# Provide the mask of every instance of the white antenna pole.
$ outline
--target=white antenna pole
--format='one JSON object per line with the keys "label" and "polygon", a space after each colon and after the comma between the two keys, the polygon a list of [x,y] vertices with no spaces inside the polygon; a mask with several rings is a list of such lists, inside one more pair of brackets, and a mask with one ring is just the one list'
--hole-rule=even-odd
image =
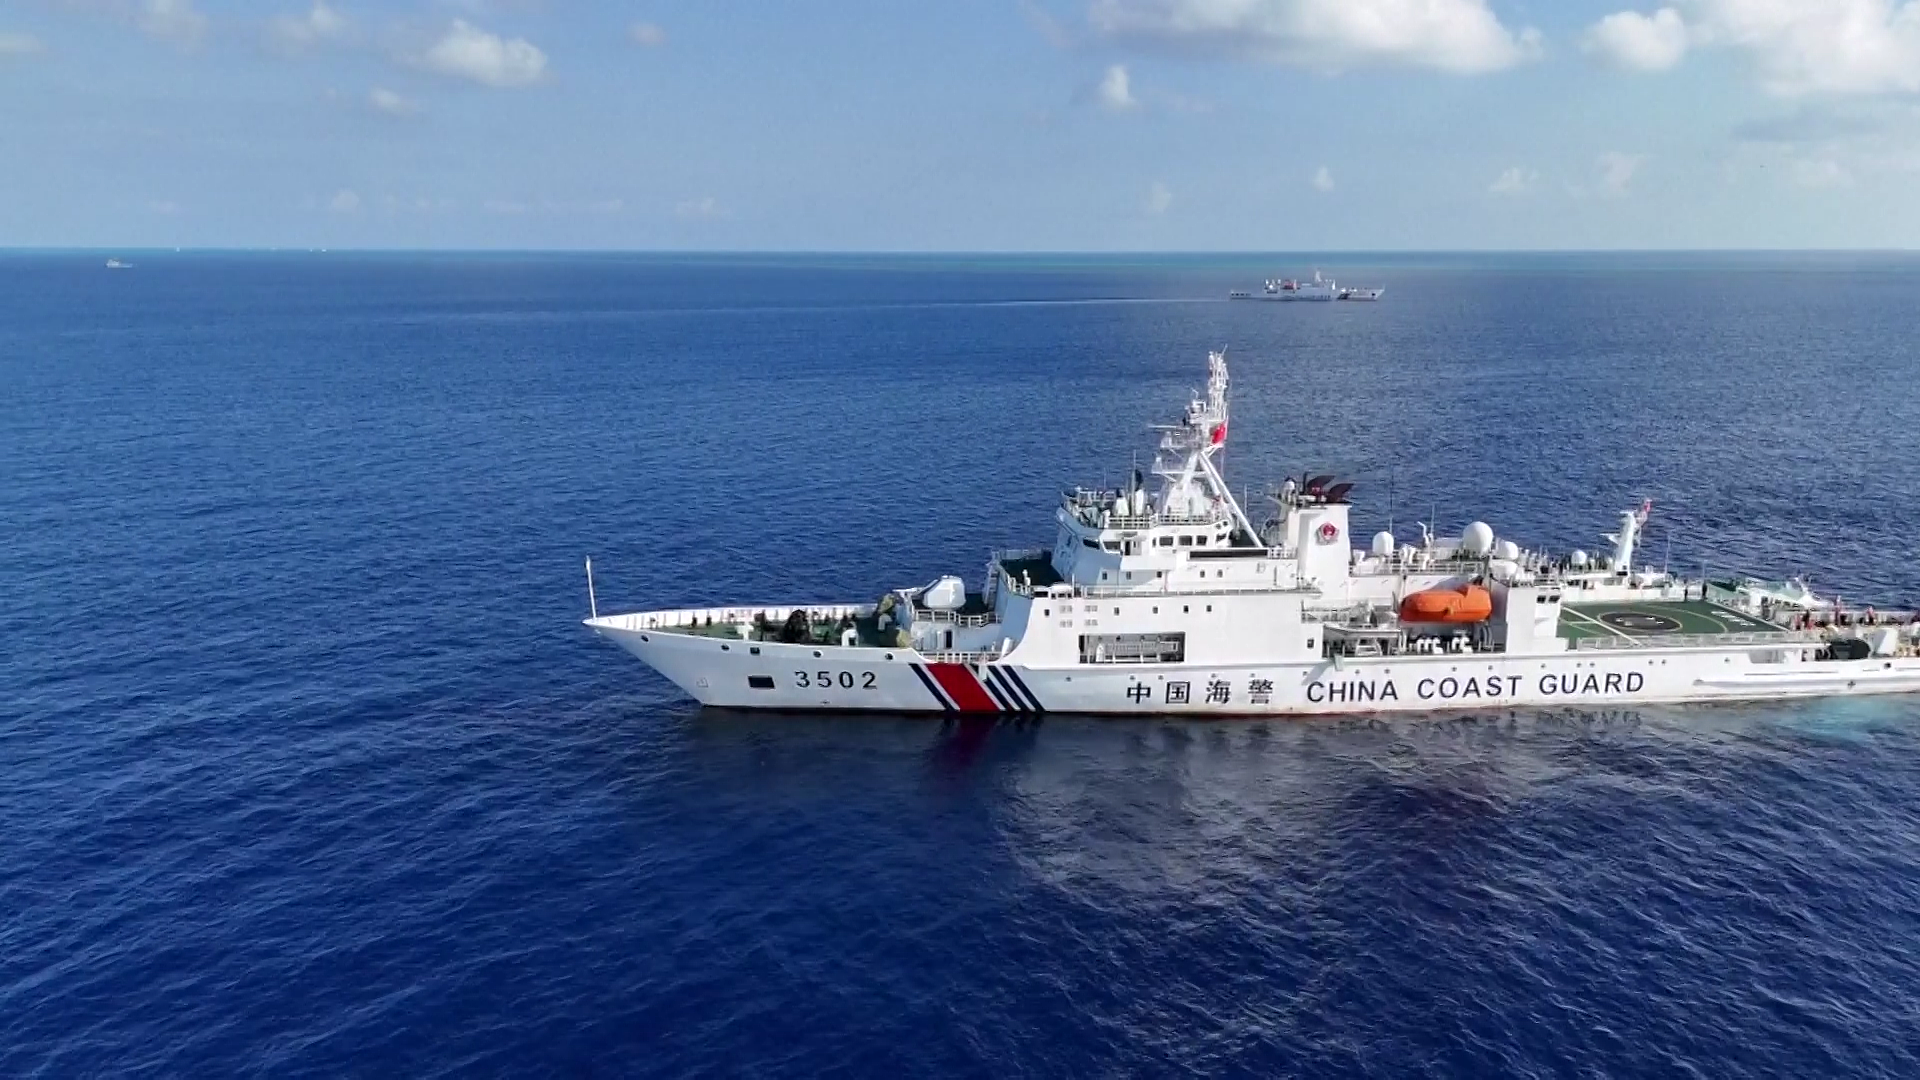
{"label": "white antenna pole", "polygon": [[585,566],[590,602],[590,609],[591,617],[597,618],[597,601],[594,590],[592,571],[591,556],[585,558]]}

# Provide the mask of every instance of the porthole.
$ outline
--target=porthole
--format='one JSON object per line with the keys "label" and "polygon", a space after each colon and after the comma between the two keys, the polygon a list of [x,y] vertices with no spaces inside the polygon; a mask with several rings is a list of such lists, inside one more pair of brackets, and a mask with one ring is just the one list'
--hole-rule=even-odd
{"label": "porthole", "polygon": [[719,648],[723,651],[730,651],[730,646],[726,644],[721,644]]}
{"label": "porthole", "polygon": [[823,655],[820,650],[813,651],[813,656],[817,658],[821,657]]}

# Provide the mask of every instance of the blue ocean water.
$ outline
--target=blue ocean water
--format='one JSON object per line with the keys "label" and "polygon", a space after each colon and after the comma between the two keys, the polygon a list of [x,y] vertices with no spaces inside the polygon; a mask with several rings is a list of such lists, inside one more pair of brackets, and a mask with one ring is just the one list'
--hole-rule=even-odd
{"label": "blue ocean water", "polygon": [[1226,304],[1223,295],[1309,259],[236,255],[146,253],[112,274],[91,254],[0,255],[0,1051],[4,1076],[1915,1076],[1920,1054],[1920,701],[1897,700],[1301,722],[1168,722],[1053,718],[1024,726],[885,716],[708,715],[586,629],[582,557],[594,555],[602,608],[854,598],[983,566],[989,546],[1044,543],[1059,486],[1121,479],[1146,433],[1204,379],[1206,349],[1228,347],[1236,384],[1228,476],[1253,488],[1308,467],[1358,478],[1362,530],[1487,519],[1508,536],[1591,549],[1622,507],[1656,499],[1648,550],[1677,567],[1806,574],[1849,597],[1920,604],[1916,528],[1920,259],[1903,256],[1441,256],[1320,259],[1337,277],[1388,286],[1381,305]]}

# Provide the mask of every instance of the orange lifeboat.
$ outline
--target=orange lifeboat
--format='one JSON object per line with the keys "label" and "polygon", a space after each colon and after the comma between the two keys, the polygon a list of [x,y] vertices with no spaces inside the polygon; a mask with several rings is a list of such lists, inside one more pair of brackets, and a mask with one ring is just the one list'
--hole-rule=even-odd
{"label": "orange lifeboat", "polygon": [[1403,599],[1400,608],[1400,619],[1406,622],[1460,624],[1478,623],[1489,619],[1493,612],[1493,601],[1490,592],[1482,586],[1469,584],[1456,589],[1429,589],[1410,594]]}

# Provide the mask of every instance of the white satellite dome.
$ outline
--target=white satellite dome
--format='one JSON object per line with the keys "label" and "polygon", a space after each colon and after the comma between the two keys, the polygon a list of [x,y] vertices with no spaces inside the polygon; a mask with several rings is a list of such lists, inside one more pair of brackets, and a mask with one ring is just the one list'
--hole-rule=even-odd
{"label": "white satellite dome", "polygon": [[1486,555],[1491,551],[1494,541],[1494,535],[1492,527],[1483,522],[1476,521],[1467,526],[1462,535],[1460,546],[1462,551],[1471,555]]}
{"label": "white satellite dome", "polygon": [[1587,551],[1576,549],[1570,553],[1568,561],[1570,566],[1577,569],[1584,569],[1589,565],[1590,559]]}
{"label": "white satellite dome", "polygon": [[1493,550],[1496,557],[1504,561],[1517,562],[1520,556],[1519,546],[1514,541],[1501,541],[1495,545]]}
{"label": "white satellite dome", "polygon": [[1390,558],[1395,549],[1395,538],[1391,532],[1381,531],[1373,536],[1370,550],[1373,555],[1382,558]]}

